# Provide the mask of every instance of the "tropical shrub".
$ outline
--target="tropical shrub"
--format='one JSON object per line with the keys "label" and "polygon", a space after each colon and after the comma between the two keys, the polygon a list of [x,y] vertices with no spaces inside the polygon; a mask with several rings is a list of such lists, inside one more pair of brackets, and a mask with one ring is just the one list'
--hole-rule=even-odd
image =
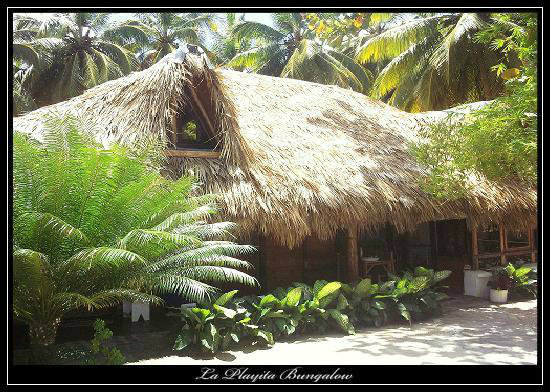
{"label": "tropical shrub", "polygon": [[271,345],[274,343],[272,334],[251,323],[250,315],[246,308],[240,306],[236,306],[232,309],[225,306],[239,290],[235,290],[222,295],[210,306],[203,308],[196,307],[192,308],[181,307],[181,315],[184,325],[175,342],[174,346],[174,350],[180,350],[192,344],[199,345],[202,351],[213,353],[217,352],[219,349],[226,350],[234,343],[238,343],[243,337],[254,337],[255,339]]}
{"label": "tropical shrub", "polygon": [[[88,360],[86,364],[94,365],[98,364],[117,365],[122,365],[126,360],[120,351],[120,350],[114,347],[109,347],[104,343],[112,338],[113,332],[105,326],[105,320],[97,319],[94,324],[94,336],[91,342],[91,352],[94,358]],[[102,356],[99,359],[98,356]]]}
{"label": "tropical shrub", "polygon": [[354,286],[339,282],[318,281],[312,286],[302,283],[295,283],[288,289],[279,288],[264,296],[247,296],[234,299],[237,289],[221,296],[211,305],[189,309],[182,305],[180,312],[184,325],[174,344],[174,349],[179,350],[192,345],[199,345],[203,351],[214,353],[220,350],[224,350],[246,337],[271,345],[276,340],[309,332],[325,332],[329,330],[340,330],[348,334],[355,334],[355,327],[361,325],[378,327],[404,317],[409,323],[413,321],[440,311],[440,301],[448,296],[438,290],[445,288],[439,283],[450,275],[450,271],[436,271],[418,266],[413,273],[407,271],[402,277],[394,276],[390,281],[379,284],[372,284],[370,279],[364,279]]}
{"label": "tropical shrub", "polygon": [[61,317],[71,310],[83,307],[89,310],[113,306],[123,301],[161,303],[160,293],[177,293],[190,300],[205,300],[218,290],[207,282],[237,282],[254,286],[256,280],[240,270],[250,268],[250,264],[234,257],[252,251],[253,247],[224,240],[235,225],[229,222],[206,223],[206,219],[216,212],[214,196],[191,196],[197,187],[190,177],[173,181],[163,178],[151,165],[155,162],[145,153],[135,154],[116,146],[109,149],[100,148],[87,135],[92,131],[72,117],[48,119],[41,144],[18,132],[14,132],[13,173],[13,311],[15,317],[29,325],[32,344],[47,345],[53,343]]}
{"label": "tropical shrub", "polygon": [[392,301],[393,303],[390,309],[395,310],[410,323],[414,320],[436,312],[440,312],[440,301],[447,298],[446,294],[437,290],[446,288],[438,283],[450,276],[451,271],[446,270],[434,272],[434,270],[418,266],[413,273],[406,271],[402,277],[394,276],[388,281],[381,285],[379,289],[379,294],[375,298],[384,299],[388,305]]}
{"label": "tropical shrub", "polygon": [[504,269],[511,281],[511,290],[520,293],[525,292],[532,296],[536,298],[537,296],[537,275],[532,268],[524,266],[515,266],[510,262]]}
{"label": "tropical shrub", "polygon": [[379,284],[372,284],[370,279],[366,278],[359,282],[355,287],[345,284],[342,287],[343,292],[346,297],[348,302],[347,311],[352,323],[357,324],[361,323],[367,325],[372,325],[379,327],[389,322],[388,309],[385,302],[375,296],[379,291]]}

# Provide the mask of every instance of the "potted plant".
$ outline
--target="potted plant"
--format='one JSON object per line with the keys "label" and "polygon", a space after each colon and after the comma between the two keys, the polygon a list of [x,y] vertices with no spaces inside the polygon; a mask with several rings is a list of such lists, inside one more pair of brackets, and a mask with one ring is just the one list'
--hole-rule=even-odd
{"label": "potted plant", "polygon": [[506,303],[508,299],[508,291],[511,285],[511,280],[506,270],[502,269],[498,269],[493,271],[493,275],[492,279],[487,283],[490,288],[490,298],[491,302],[502,303]]}

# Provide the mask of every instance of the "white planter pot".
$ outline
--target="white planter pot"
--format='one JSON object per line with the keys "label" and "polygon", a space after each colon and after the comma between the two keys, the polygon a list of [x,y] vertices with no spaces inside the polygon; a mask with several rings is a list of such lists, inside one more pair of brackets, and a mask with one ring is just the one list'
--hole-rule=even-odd
{"label": "white planter pot", "polygon": [[508,290],[503,290],[491,289],[490,292],[490,298],[491,302],[500,303],[506,303],[507,301],[508,294]]}

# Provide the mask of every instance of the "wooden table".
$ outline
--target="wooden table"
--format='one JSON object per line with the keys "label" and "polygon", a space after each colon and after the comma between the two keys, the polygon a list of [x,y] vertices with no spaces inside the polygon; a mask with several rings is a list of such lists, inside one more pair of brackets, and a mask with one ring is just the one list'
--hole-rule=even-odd
{"label": "wooden table", "polygon": [[364,276],[367,277],[370,270],[376,266],[380,266],[384,268],[389,275],[389,273],[394,274],[395,272],[395,263],[393,259],[394,258],[387,259],[385,260],[369,261],[368,258],[361,258],[361,260],[364,266]]}

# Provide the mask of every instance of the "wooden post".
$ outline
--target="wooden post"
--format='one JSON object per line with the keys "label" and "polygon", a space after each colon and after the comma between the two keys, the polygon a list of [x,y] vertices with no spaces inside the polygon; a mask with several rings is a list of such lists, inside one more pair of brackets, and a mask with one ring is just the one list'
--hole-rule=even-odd
{"label": "wooden post", "polygon": [[478,253],[479,255],[478,247],[478,243],[477,228],[473,228],[472,231],[472,252],[473,270],[478,270],[479,268],[479,264]]}
{"label": "wooden post", "polygon": [[507,248],[506,230],[503,225],[499,225],[499,229],[500,249],[501,265],[507,264],[506,263],[506,256],[505,251]]}
{"label": "wooden post", "polygon": [[530,225],[528,231],[528,237],[529,247],[531,251],[530,255],[531,257],[531,261],[532,263],[536,263],[536,259],[535,248],[534,240],[533,236],[534,230],[533,226]]}
{"label": "wooden post", "polygon": [[357,227],[355,224],[354,226],[347,228],[347,259],[348,281],[353,282],[359,279],[359,266],[357,234]]}

